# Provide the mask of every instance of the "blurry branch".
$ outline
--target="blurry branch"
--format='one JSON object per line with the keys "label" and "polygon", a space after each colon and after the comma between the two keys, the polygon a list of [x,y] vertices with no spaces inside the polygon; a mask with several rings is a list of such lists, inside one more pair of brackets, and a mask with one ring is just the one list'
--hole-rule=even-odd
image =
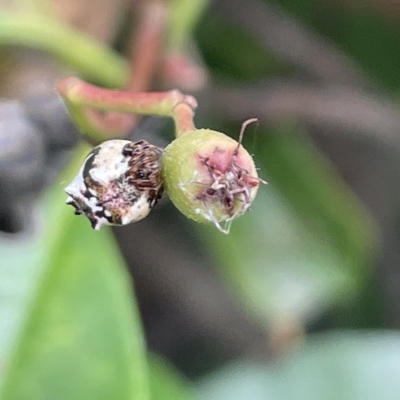
{"label": "blurry branch", "polygon": [[13,45],[29,47],[45,51],[55,56],[68,66],[77,71],[84,77],[111,87],[122,87],[128,79],[129,71],[126,61],[116,53],[104,46],[100,45],[95,41],[58,22],[37,14],[28,14],[0,12],[0,45]]}
{"label": "blurry branch", "polygon": [[140,18],[136,34],[133,34],[131,38],[129,59],[130,57],[130,78],[128,83],[126,89],[133,92],[149,90],[155,73],[161,47],[163,34],[165,29],[167,14],[167,10],[164,2],[158,1],[149,1],[144,3],[140,12]]}
{"label": "blurry branch", "polygon": [[337,134],[345,134],[350,131],[355,135],[385,144],[400,149],[400,115],[397,107],[391,100],[368,93],[337,86],[322,88],[299,83],[277,82],[271,83],[258,84],[251,87],[217,88],[209,94],[210,109],[219,114],[232,119],[239,120],[255,116],[264,121],[272,121],[280,119],[299,119],[303,121],[324,127],[328,126],[337,127]]}
{"label": "blurry branch", "polygon": [[244,0],[214,0],[212,10],[226,18],[251,35],[270,50],[276,53],[278,57],[306,71],[313,77],[317,77],[322,83],[342,85],[361,86],[366,85],[366,80],[362,75],[362,71],[343,53],[333,44],[313,33],[297,21],[265,1],[257,0],[248,1]]}

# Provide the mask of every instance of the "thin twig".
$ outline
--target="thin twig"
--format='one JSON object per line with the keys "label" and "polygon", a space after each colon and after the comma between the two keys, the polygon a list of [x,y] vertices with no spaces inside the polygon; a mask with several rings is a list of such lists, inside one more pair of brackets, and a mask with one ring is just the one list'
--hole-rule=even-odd
{"label": "thin twig", "polygon": [[390,99],[379,97],[378,95],[347,88],[334,86],[322,88],[298,83],[277,82],[279,83],[259,83],[251,87],[238,87],[234,89],[224,88],[217,88],[209,95],[209,110],[236,120],[242,120],[256,114],[263,123],[281,119],[298,119],[306,122],[324,126],[334,126],[338,128],[335,132],[344,134],[350,131],[358,136],[400,148],[400,116],[398,108]]}
{"label": "thin twig", "polygon": [[131,40],[129,54],[131,69],[131,74],[129,82],[125,89],[135,92],[145,91],[149,89],[155,72],[160,51],[161,41],[165,26],[167,14],[165,2],[156,0],[144,3],[141,12],[141,18],[135,35],[133,35]]}

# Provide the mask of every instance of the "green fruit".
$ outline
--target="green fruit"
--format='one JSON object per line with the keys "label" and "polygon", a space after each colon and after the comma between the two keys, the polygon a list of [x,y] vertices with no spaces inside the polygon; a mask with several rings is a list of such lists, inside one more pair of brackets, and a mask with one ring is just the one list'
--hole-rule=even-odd
{"label": "green fruit", "polygon": [[223,232],[228,233],[231,221],[242,214],[248,209],[256,194],[260,181],[252,158],[246,150],[236,141],[222,133],[206,129],[198,129],[184,134],[173,141],[164,151],[161,161],[161,172],[165,189],[174,205],[187,217],[201,223],[212,223]]}

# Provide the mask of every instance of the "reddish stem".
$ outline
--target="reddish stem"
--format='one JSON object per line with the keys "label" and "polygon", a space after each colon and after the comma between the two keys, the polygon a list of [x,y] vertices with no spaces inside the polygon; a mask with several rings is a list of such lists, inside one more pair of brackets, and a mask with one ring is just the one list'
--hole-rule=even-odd
{"label": "reddish stem", "polygon": [[196,129],[194,123],[193,119],[194,113],[194,108],[190,106],[187,102],[181,102],[174,107],[173,112],[173,117],[176,128],[176,136],[178,137],[185,133],[192,131]]}
{"label": "reddish stem", "polygon": [[59,81],[57,87],[60,94],[65,100],[67,105],[71,111],[87,108],[128,113],[134,113],[142,115],[154,115],[172,117],[175,121],[177,136],[194,129],[193,116],[193,110],[198,106],[195,98],[189,95],[184,95],[179,90],[175,90],[164,92],[131,92],[112,90],[97,87],[87,83],[77,78],[71,77]]}
{"label": "reddish stem", "polygon": [[132,91],[144,91],[148,89],[155,71],[159,55],[162,36],[165,26],[167,13],[165,4],[160,1],[152,1],[142,4],[141,16],[138,28],[136,34],[130,44],[129,57],[131,61],[131,75],[127,86],[127,90]]}

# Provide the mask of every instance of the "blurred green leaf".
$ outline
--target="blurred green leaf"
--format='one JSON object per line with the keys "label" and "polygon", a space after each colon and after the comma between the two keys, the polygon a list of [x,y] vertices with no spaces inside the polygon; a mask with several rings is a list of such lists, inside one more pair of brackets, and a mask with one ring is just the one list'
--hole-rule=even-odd
{"label": "blurred green leaf", "polygon": [[372,255],[377,248],[377,228],[372,218],[364,208],[360,202],[338,174],[333,166],[318,150],[299,125],[283,125],[275,126],[274,131],[265,131],[261,133],[262,137],[258,144],[261,168],[268,172],[271,182],[289,201],[293,210],[297,213],[304,223],[323,241],[327,241],[361,282],[365,278],[366,268]]}
{"label": "blurred green leaf", "polygon": [[34,235],[25,234],[19,235],[6,235],[4,234],[0,236],[0,343],[0,364],[4,365],[24,318],[24,311],[28,305],[33,291],[38,280],[38,275],[46,250],[42,244],[45,238],[44,234],[38,233]]}
{"label": "blurred green leaf", "polygon": [[149,378],[151,394],[151,398],[154,400],[189,400],[194,399],[194,395],[188,382],[185,381],[174,368],[173,366],[164,359],[152,353],[149,357]]}
{"label": "blurred green leaf", "polygon": [[199,386],[198,398],[204,400],[244,400],[286,400],[290,399],[303,400],[398,400],[400,391],[400,334],[393,332],[340,332],[309,337],[303,348],[283,360],[267,363],[243,362],[234,364],[204,380]]}
{"label": "blurred green leaf", "polygon": [[[288,13],[293,15],[307,25],[308,29],[315,30],[325,37],[334,42],[358,63],[369,74],[371,79],[378,81],[387,88],[392,90],[400,88],[400,76],[398,72],[400,64],[400,31],[397,24],[390,17],[390,2],[385,3],[373,2],[360,2],[352,4],[351,2],[320,2],[313,0],[304,0],[300,2],[296,0],[273,0]],[[377,12],[377,8],[381,8],[381,12]]]}
{"label": "blurred green leaf", "polygon": [[[3,379],[0,388],[0,398],[9,399],[130,399],[148,399],[147,369],[141,328],[137,310],[133,300],[130,278],[109,231],[94,232],[90,228],[86,219],[73,217],[70,208],[64,205],[64,194],[61,186],[56,186],[46,202],[46,233],[41,244],[41,257],[33,261],[37,267],[36,273],[38,277],[32,301],[23,310],[13,309],[16,313],[23,316],[22,328],[12,341],[10,337],[3,343],[9,346],[13,340],[13,352],[1,351],[6,355]],[[26,257],[22,254],[15,266],[26,263]],[[0,302],[0,313],[4,311]]]}
{"label": "blurred green leaf", "polygon": [[263,323],[278,323],[289,320],[298,323],[306,322],[335,305],[345,304],[360,288],[368,274],[371,255],[376,245],[372,230],[374,226],[371,219],[329,164],[301,133],[288,131],[277,133],[263,132],[257,147],[257,160],[261,170],[260,175],[269,181],[269,185],[261,187],[249,213],[234,222],[230,236],[224,236],[210,229],[204,235],[210,248],[218,260],[217,265],[221,274],[235,296]]}
{"label": "blurred green leaf", "polygon": [[273,54],[266,51],[261,45],[245,32],[239,30],[233,25],[222,19],[209,14],[207,18],[203,18],[198,25],[196,32],[196,38],[201,48],[205,61],[217,76],[225,79],[239,81],[252,81],[270,76],[285,76],[290,72],[291,68],[283,62],[277,60]]}
{"label": "blurred green leaf", "polygon": [[114,51],[96,42],[92,39],[60,22],[36,13],[28,13],[6,12],[0,10],[0,46],[23,46],[43,50],[56,57],[77,73],[89,80],[113,87],[120,87],[127,82],[128,75],[128,63]]}
{"label": "blurred green leaf", "polygon": [[182,52],[190,39],[195,28],[198,20],[202,17],[203,13],[208,6],[209,0],[173,0],[169,2],[168,9],[168,21],[166,35],[166,48],[172,52]]}

